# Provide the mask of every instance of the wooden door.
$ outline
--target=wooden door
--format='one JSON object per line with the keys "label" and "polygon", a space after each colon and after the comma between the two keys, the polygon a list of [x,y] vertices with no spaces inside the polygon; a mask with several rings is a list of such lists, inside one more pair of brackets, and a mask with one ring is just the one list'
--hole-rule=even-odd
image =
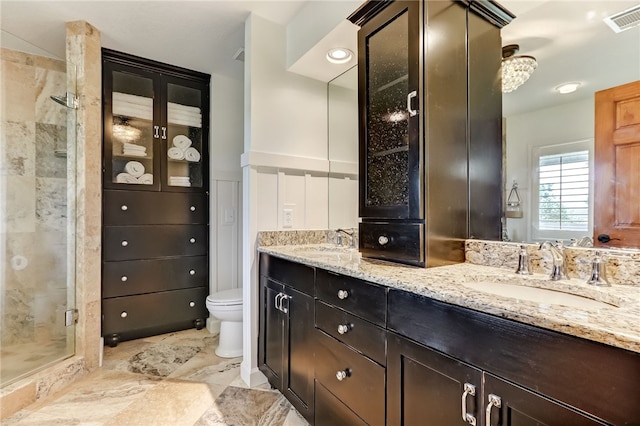
{"label": "wooden door", "polygon": [[[637,81],[595,93],[595,162],[594,200],[596,200],[594,210],[594,240],[597,245],[616,247],[640,247],[640,81]],[[598,235],[606,234],[612,239],[607,243],[598,242]]]}

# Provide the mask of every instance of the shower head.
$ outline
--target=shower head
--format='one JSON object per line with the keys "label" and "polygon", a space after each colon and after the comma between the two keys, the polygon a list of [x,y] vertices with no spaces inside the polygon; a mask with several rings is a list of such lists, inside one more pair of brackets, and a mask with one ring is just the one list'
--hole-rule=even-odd
{"label": "shower head", "polygon": [[49,96],[53,101],[70,109],[77,109],[78,105],[78,101],[74,94],[67,91],[65,95],[53,96]]}

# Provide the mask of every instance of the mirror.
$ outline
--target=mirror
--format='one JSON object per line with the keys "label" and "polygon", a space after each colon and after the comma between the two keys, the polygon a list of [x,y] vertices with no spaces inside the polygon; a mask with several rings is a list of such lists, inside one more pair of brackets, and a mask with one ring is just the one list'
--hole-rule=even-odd
{"label": "mirror", "polygon": [[[533,156],[545,151],[553,152],[554,144],[570,148],[569,144],[593,146],[594,130],[594,92],[640,79],[640,25],[617,34],[603,22],[603,17],[622,11],[636,5],[636,1],[599,0],[565,1],[541,0],[532,1],[502,0],[501,3],[518,17],[514,21],[502,29],[503,46],[517,43],[520,47],[518,54],[536,56],[538,67],[529,80],[514,91],[503,95],[503,114],[505,118],[505,204],[515,180],[518,184],[518,192],[521,200],[522,218],[506,218],[507,232],[511,241],[534,241],[536,237],[549,240],[570,238],[567,234],[551,231],[535,234],[531,203],[532,176],[534,178]],[[329,188],[329,227],[357,226],[357,72],[355,67],[329,83],[329,154],[331,165]],[[559,94],[553,89],[559,85],[572,80],[582,84],[575,93]],[[352,187],[346,196],[343,161],[352,167],[349,177]],[[588,221],[586,230],[578,232],[582,236],[592,236],[592,223]],[[586,208],[593,213],[594,203],[591,195]]]}
{"label": "mirror", "polygon": [[[523,1],[508,0],[500,2],[518,17],[501,31],[503,46],[517,43],[520,47],[518,54],[535,56],[539,65],[528,81],[511,93],[503,94],[503,115],[505,119],[505,203],[515,180],[518,184],[518,190],[521,201],[522,218],[506,218],[508,236],[513,241],[532,241],[566,239],[577,236],[561,231],[557,225],[538,226],[544,221],[538,216],[537,201],[543,194],[542,182],[538,182],[538,157],[586,150],[590,152],[588,179],[590,184],[589,203],[583,206],[592,216],[594,208],[593,191],[594,92],[640,79],[640,26],[616,33],[603,22],[603,18],[637,5],[637,1]],[[581,85],[574,93],[560,94],[553,89],[566,82],[577,82]],[[591,219],[582,225],[578,235],[593,236]],[[594,200],[598,203],[608,200]]]}
{"label": "mirror", "polygon": [[358,93],[357,66],[351,68],[328,83],[328,132],[329,176],[329,228],[358,228]]}

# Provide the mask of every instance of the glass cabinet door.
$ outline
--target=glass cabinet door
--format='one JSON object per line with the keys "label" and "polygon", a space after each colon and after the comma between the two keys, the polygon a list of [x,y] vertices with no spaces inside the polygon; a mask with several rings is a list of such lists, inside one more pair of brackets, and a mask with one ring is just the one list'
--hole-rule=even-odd
{"label": "glass cabinet door", "polygon": [[384,217],[409,218],[416,215],[409,210],[419,204],[417,189],[411,187],[419,184],[419,100],[417,94],[418,82],[414,80],[419,71],[415,58],[419,42],[412,32],[413,18],[409,10],[414,2],[399,2],[368,23],[374,30],[362,36],[359,48],[365,51],[365,66],[360,71],[360,81],[365,83],[365,108],[361,165],[364,169],[364,178],[361,182],[361,217]]}
{"label": "glass cabinet door", "polygon": [[163,175],[163,186],[167,189],[202,188],[205,184],[205,174],[204,159],[207,154],[205,141],[207,136],[203,130],[207,128],[207,118],[205,114],[208,106],[208,96],[199,83],[167,78],[167,98],[166,111],[167,137],[164,148],[166,152],[166,163]]}
{"label": "glass cabinet door", "polygon": [[126,186],[130,189],[158,190],[160,186],[159,171],[159,161],[155,147],[160,137],[161,128],[154,121],[159,121],[154,99],[158,98],[156,77],[137,70],[130,70],[126,67],[109,64],[105,68],[105,99],[105,186],[115,188]]}

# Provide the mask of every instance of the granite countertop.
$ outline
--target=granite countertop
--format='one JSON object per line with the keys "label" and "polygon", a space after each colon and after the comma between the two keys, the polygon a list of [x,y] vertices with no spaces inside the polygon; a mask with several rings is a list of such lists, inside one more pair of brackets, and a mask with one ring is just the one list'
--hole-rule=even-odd
{"label": "granite countertop", "polygon": [[[358,252],[327,244],[312,245],[294,245],[258,247],[260,252],[394,288],[426,296],[437,300],[598,342],[640,353],[640,288],[631,286],[593,287],[578,279],[550,282],[545,275],[520,276],[507,269],[465,263],[431,268],[416,268],[372,259],[362,258]],[[511,294],[506,296],[504,290],[508,290]]]}

